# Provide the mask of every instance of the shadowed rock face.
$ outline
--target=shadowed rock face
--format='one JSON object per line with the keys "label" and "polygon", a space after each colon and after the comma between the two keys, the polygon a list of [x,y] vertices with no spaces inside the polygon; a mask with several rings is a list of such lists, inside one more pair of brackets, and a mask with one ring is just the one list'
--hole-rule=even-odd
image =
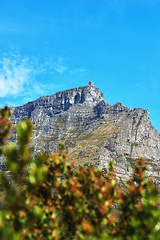
{"label": "shadowed rock face", "polygon": [[149,118],[149,111],[140,108],[130,109],[119,102],[113,105],[107,104],[101,91],[93,85],[94,84],[90,81],[87,86],[62,91],[49,96],[43,97],[19,107],[12,108],[13,113],[12,118],[13,123],[16,124],[21,120],[27,117],[35,124],[35,130],[33,142],[36,152],[43,150],[51,152],[56,150],[59,142],[65,141],[71,157],[77,158],[77,163],[85,162],[89,161],[98,166],[104,167],[109,160],[113,160],[115,162],[117,169],[122,175],[127,174],[129,168],[132,160],[138,157],[142,156],[153,161],[157,166],[156,171],[159,171],[160,152],[160,134],[152,125]]}

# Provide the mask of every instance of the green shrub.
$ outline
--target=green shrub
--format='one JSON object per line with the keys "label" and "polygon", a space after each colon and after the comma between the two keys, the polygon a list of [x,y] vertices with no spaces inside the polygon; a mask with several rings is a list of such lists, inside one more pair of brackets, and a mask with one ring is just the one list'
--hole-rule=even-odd
{"label": "green shrub", "polygon": [[92,167],[80,167],[75,171],[73,171],[74,163],[67,163],[67,154],[64,150],[64,144],[61,144],[59,152],[51,154],[42,153],[34,157],[33,150],[30,146],[30,140],[32,137],[33,127],[29,120],[24,120],[16,127],[17,135],[17,144],[6,142],[12,137],[9,134],[12,129],[11,123],[9,120],[10,112],[7,107],[0,111],[0,155],[4,154],[6,166],[9,172],[2,172],[0,175],[0,189],[1,193],[0,204],[1,208],[0,215],[0,235],[2,240],[13,239],[37,239],[39,240],[46,239],[112,239],[123,240],[160,239],[160,222],[159,224],[160,211],[158,205],[158,192],[151,179],[145,179],[145,171],[144,158],[137,161],[132,177],[128,181],[126,190],[119,188],[118,184],[112,164],[110,162],[108,172],[104,175],[101,171],[93,169]]}

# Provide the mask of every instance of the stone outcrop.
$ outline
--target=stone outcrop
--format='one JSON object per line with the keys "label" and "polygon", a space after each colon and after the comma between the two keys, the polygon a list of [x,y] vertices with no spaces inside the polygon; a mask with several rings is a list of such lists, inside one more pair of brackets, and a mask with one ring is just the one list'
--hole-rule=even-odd
{"label": "stone outcrop", "polygon": [[150,174],[159,174],[160,169],[159,165],[160,161],[160,134],[152,125],[149,118],[149,111],[141,108],[130,109],[119,102],[113,105],[106,103],[102,92],[90,81],[87,86],[71,89],[56,93],[52,95],[43,97],[19,107],[12,108],[12,120],[14,124],[25,118],[30,118],[35,126],[33,144],[37,153],[43,150],[51,152],[56,150],[59,142],[66,142],[66,146],[70,154],[71,158],[75,158],[77,164],[87,163],[89,162],[99,167],[105,167],[108,161],[111,160],[115,162],[115,166],[119,174],[124,177],[125,175],[130,174],[130,168],[136,158],[143,156],[151,163],[151,169]]}

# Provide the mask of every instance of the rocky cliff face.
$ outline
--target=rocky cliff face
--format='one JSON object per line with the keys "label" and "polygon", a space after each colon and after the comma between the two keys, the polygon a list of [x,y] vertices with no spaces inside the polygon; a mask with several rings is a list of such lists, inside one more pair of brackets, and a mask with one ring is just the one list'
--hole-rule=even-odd
{"label": "rocky cliff face", "polygon": [[35,130],[33,142],[36,152],[39,152],[43,150],[51,152],[56,150],[59,142],[66,141],[66,146],[70,154],[70,158],[76,158],[76,164],[87,164],[91,163],[101,168],[106,167],[108,161],[111,160],[115,162],[116,169],[120,177],[124,177],[130,174],[130,168],[134,163],[136,158],[142,156],[146,158],[150,166],[149,174],[155,175],[159,180],[160,165],[160,134],[152,125],[149,118],[149,111],[139,108],[131,109],[124,107],[122,103],[119,102],[113,105],[107,104],[101,91],[94,86],[91,81],[87,86],[66,90],[49,96],[43,97],[19,107],[12,108],[13,113],[12,118],[13,123],[16,124],[25,117],[29,117],[35,126]]}

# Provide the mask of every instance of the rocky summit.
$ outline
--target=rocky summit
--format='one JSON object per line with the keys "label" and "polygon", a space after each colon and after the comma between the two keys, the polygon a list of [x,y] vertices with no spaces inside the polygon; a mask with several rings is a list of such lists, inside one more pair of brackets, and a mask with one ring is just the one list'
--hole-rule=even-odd
{"label": "rocky summit", "polygon": [[41,97],[34,101],[28,103],[22,106],[12,108],[12,115],[11,119],[15,125],[21,120],[25,118],[30,118],[35,127],[34,137],[33,142],[36,153],[43,151],[52,152],[57,150],[59,142],[65,142],[70,158],[70,159],[75,159],[75,165],[85,164],[84,165],[92,164],[100,168],[106,168],[109,160],[114,162],[116,171],[119,177],[126,178],[131,172],[131,168],[138,157],[145,157],[149,166],[148,175],[153,175],[157,182],[160,183],[160,134],[152,125],[149,118],[149,111],[139,108],[130,109],[119,102],[113,105],[106,103],[103,93],[90,81],[87,86],[79,87],[59,92],[49,96]]}

